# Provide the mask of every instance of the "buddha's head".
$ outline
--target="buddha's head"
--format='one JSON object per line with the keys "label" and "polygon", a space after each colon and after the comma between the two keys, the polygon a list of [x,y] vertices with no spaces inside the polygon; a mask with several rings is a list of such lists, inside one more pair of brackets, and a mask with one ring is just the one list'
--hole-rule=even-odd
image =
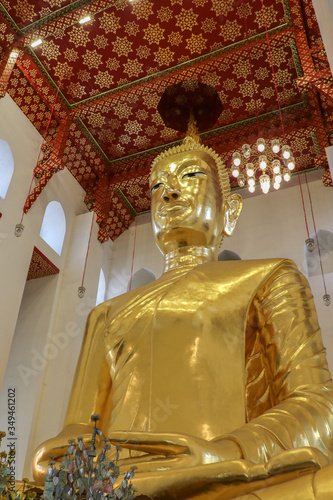
{"label": "buddha's head", "polygon": [[211,149],[187,136],[182,145],[171,148],[159,155],[153,162],[150,178],[152,224],[157,244],[164,255],[181,247],[191,246],[214,247],[217,252],[224,235],[231,236],[242,208],[242,200],[240,194],[231,194],[228,174],[219,156]]}

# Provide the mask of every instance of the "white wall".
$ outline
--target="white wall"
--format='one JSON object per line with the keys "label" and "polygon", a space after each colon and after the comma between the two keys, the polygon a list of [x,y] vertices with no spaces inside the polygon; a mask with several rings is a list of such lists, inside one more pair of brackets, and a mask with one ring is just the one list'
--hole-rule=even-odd
{"label": "white wall", "polygon": [[[60,269],[63,264],[67,250],[73,221],[76,214],[86,211],[83,201],[84,191],[66,169],[55,175],[49,183],[23,220],[25,229],[20,239],[14,236],[15,223],[20,222],[24,203],[26,198],[42,140],[40,135],[10,97],[6,95],[0,102],[0,138],[6,141],[10,146],[14,160],[14,173],[5,199],[0,198],[0,210],[3,215],[0,221],[0,247],[1,251],[0,268],[0,273],[2,285],[0,289],[0,313],[3,337],[0,355],[0,388],[2,383],[14,330],[33,249],[35,245]],[[53,200],[60,201],[65,212],[67,228],[63,250],[61,257],[49,247],[39,235],[45,209],[48,203]]]}
{"label": "white wall", "polygon": [[[133,274],[141,268],[145,268],[149,269],[158,277],[163,273],[163,256],[154,243],[154,239],[150,220],[150,213],[142,216],[137,217],[137,221],[132,224],[128,230],[123,233],[113,244],[112,251],[110,258],[110,269],[107,278],[108,284],[107,288],[106,299],[111,298],[126,292],[131,277],[132,261],[133,263]],[[135,244],[134,261],[133,255],[134,239]]]}
{"label": "white wall", "polygon": [[[38,351],[46,361],[42,370],[42,374],[38,388],[38,396],[34,408],[26,451],[24,474],[31,478],[31,461],[33,452],[42,441],[58,433],[62,428],[75,369],[83,335],[86,318],[96,301],[99,274],[102,262],[102,246],[97,239],[97,225],[94,223],[91,239],[84,284],[87,292],[82,300],[77,295],[78,287],[81,283],[93,213],[87,213],[76,217],[66,261],[63,270],[57,299],[53,305],[53,322],[47,336],[37,342]],[[29,367],[35,361],[32,355],[29,359]],[[26,352],[32,352],[27,347]],[[37,383],[33,381],[33,386]]]}
{"label": "white wall", "polygon": [[[34,412],[34,407],[38,399],[38,392],[43,376],[43,369],[47,361],[44,359],[42,346],[46,343],[47,336],[52,326],[50,321],[57,283],[60,276],[56,275],[27,281],[24,291],[6,372],[3,389],[0,396],[0,406],[1,410],[0,417],[1,429],[8,431],[6,424],[8,389],[14,389],[16,396],[15,435],[17,439],[16,454],[16,473],[23,470],[26,449]],[[21,477],[16,476],[19,480]]]}
{"label": "white wall", "polygon": [[[23,221],[25,229],[20,239],[14,236],[14,226],[20,219],[40,147],[42,138],[8,95],[0,101],[0,138],[9,143],[14,159],[14,174],[5,199],[0,199],[0,210],[3,215],[0,221],[0,274],[1,278],[0,297],[1,342],[0,357],[0,429],[8,432],[8,420],[7,401],[8,388],[16,388],[15,436],[17,440],[16,478],[21,479],[23,475],[31,477],[31,457],[35,447],[44,439],[61,429],[87,314],[95,304],[99,273],[102,261],[102,246],[97,239],[97,226],[94,222],[85,280],[86,296],[80,301],[76,290],[81,283],[93,213],[88,212],[83,201],[84,191],[69,172],[65,169],[54,175]],[[39,235],[46,206],[53,200],[60,202],[66,215],[66,234],[61,255],[57,254]],[[26,278],[34,245],[60,269],[60,274],[26,282]]]}

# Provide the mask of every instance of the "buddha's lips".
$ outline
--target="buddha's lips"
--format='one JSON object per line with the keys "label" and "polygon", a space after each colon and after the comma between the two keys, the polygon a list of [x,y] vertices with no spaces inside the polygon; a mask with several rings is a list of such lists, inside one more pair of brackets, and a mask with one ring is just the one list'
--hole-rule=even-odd
{"label": "buddha's lips", "polygon": [[163,216],[168,214],[170,213],[183,211],[187,210],[190,206],[188,203],[180,202],[175,202],[170,204],[162,206],[163,207],[159,210],[159,214]]}

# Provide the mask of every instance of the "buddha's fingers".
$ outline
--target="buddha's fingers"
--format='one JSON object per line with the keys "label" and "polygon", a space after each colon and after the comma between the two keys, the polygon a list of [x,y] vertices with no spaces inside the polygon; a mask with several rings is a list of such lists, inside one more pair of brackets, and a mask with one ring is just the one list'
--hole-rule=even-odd
{"label": "buddha's fingers", "polygon": [[168,433],[131,432],[113,431],[109,437],[111,444],[118,445],[122,448],[132,449],[151,454],[158,455],[179,455],[188,453],[188,440],[192,440],[190,436],[186,437],[181,435]]}
{"label": "buddha's fingers", "polygon": [[[143,468],[139,467],[132,481],[134,486],[143,494],[152,495],[157,498],[169,498],[168,494],[174,494],[181,491],[180,499],[191,498],[191,499],[202,498],[202,493],[213,492],[220,485],[229,488],[232,483],[242,483],[248,485],[249,480],[257,478],[268,478],[263,466],[259,466],[255,467],[255,473],[251,474],[251,464],[243,460],[231,461],[222,463],[187,467],[185,463],[188,457],[184,457],[184,461],[179,461],[182,457],[178,457],[175,461],[169,461],[165,459],[166,468],[163,467],[163,461],[153,461],[149,464],[144,464]],[[198,497],[193,493],[197,491]],[[187,492],[188,496],[184,493]]]}
{"label": "buddha's fingers", "polygon": [[120,468],[120,475],[124,474],[129,471],[132,466],[136,467],[135,475],[140,474],[162,472],[181,469],[184,470],[190,467],[193,467],[195,463],[195,458],[190,455],[180,455],[168,458],[169,457],[161,456],[157,457],[156,455],[148,455],[148,454],[141,457],[141,460],[120,460],[116,463]]}
{"label": "buddha's fingers", "polygon": [[284,451],[270,458],[265,465],[266,470],[270,476],[296,470],[316,470],[329,465],[329,458],[320,451],[311,447],[302,447]]}

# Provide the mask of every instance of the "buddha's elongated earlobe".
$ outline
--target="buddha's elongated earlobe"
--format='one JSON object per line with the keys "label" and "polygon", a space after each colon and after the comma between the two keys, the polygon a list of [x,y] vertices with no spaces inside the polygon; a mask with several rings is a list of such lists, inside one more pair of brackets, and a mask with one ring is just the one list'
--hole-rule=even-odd
{"label": "buddha's elongated earlobe", "polygon": [[242,210],[243,202],[242,197],[237,193],[232,193],[225,202],[224,225],[223,233],[227,236],[231,236],[234,230],[241,211]]}

